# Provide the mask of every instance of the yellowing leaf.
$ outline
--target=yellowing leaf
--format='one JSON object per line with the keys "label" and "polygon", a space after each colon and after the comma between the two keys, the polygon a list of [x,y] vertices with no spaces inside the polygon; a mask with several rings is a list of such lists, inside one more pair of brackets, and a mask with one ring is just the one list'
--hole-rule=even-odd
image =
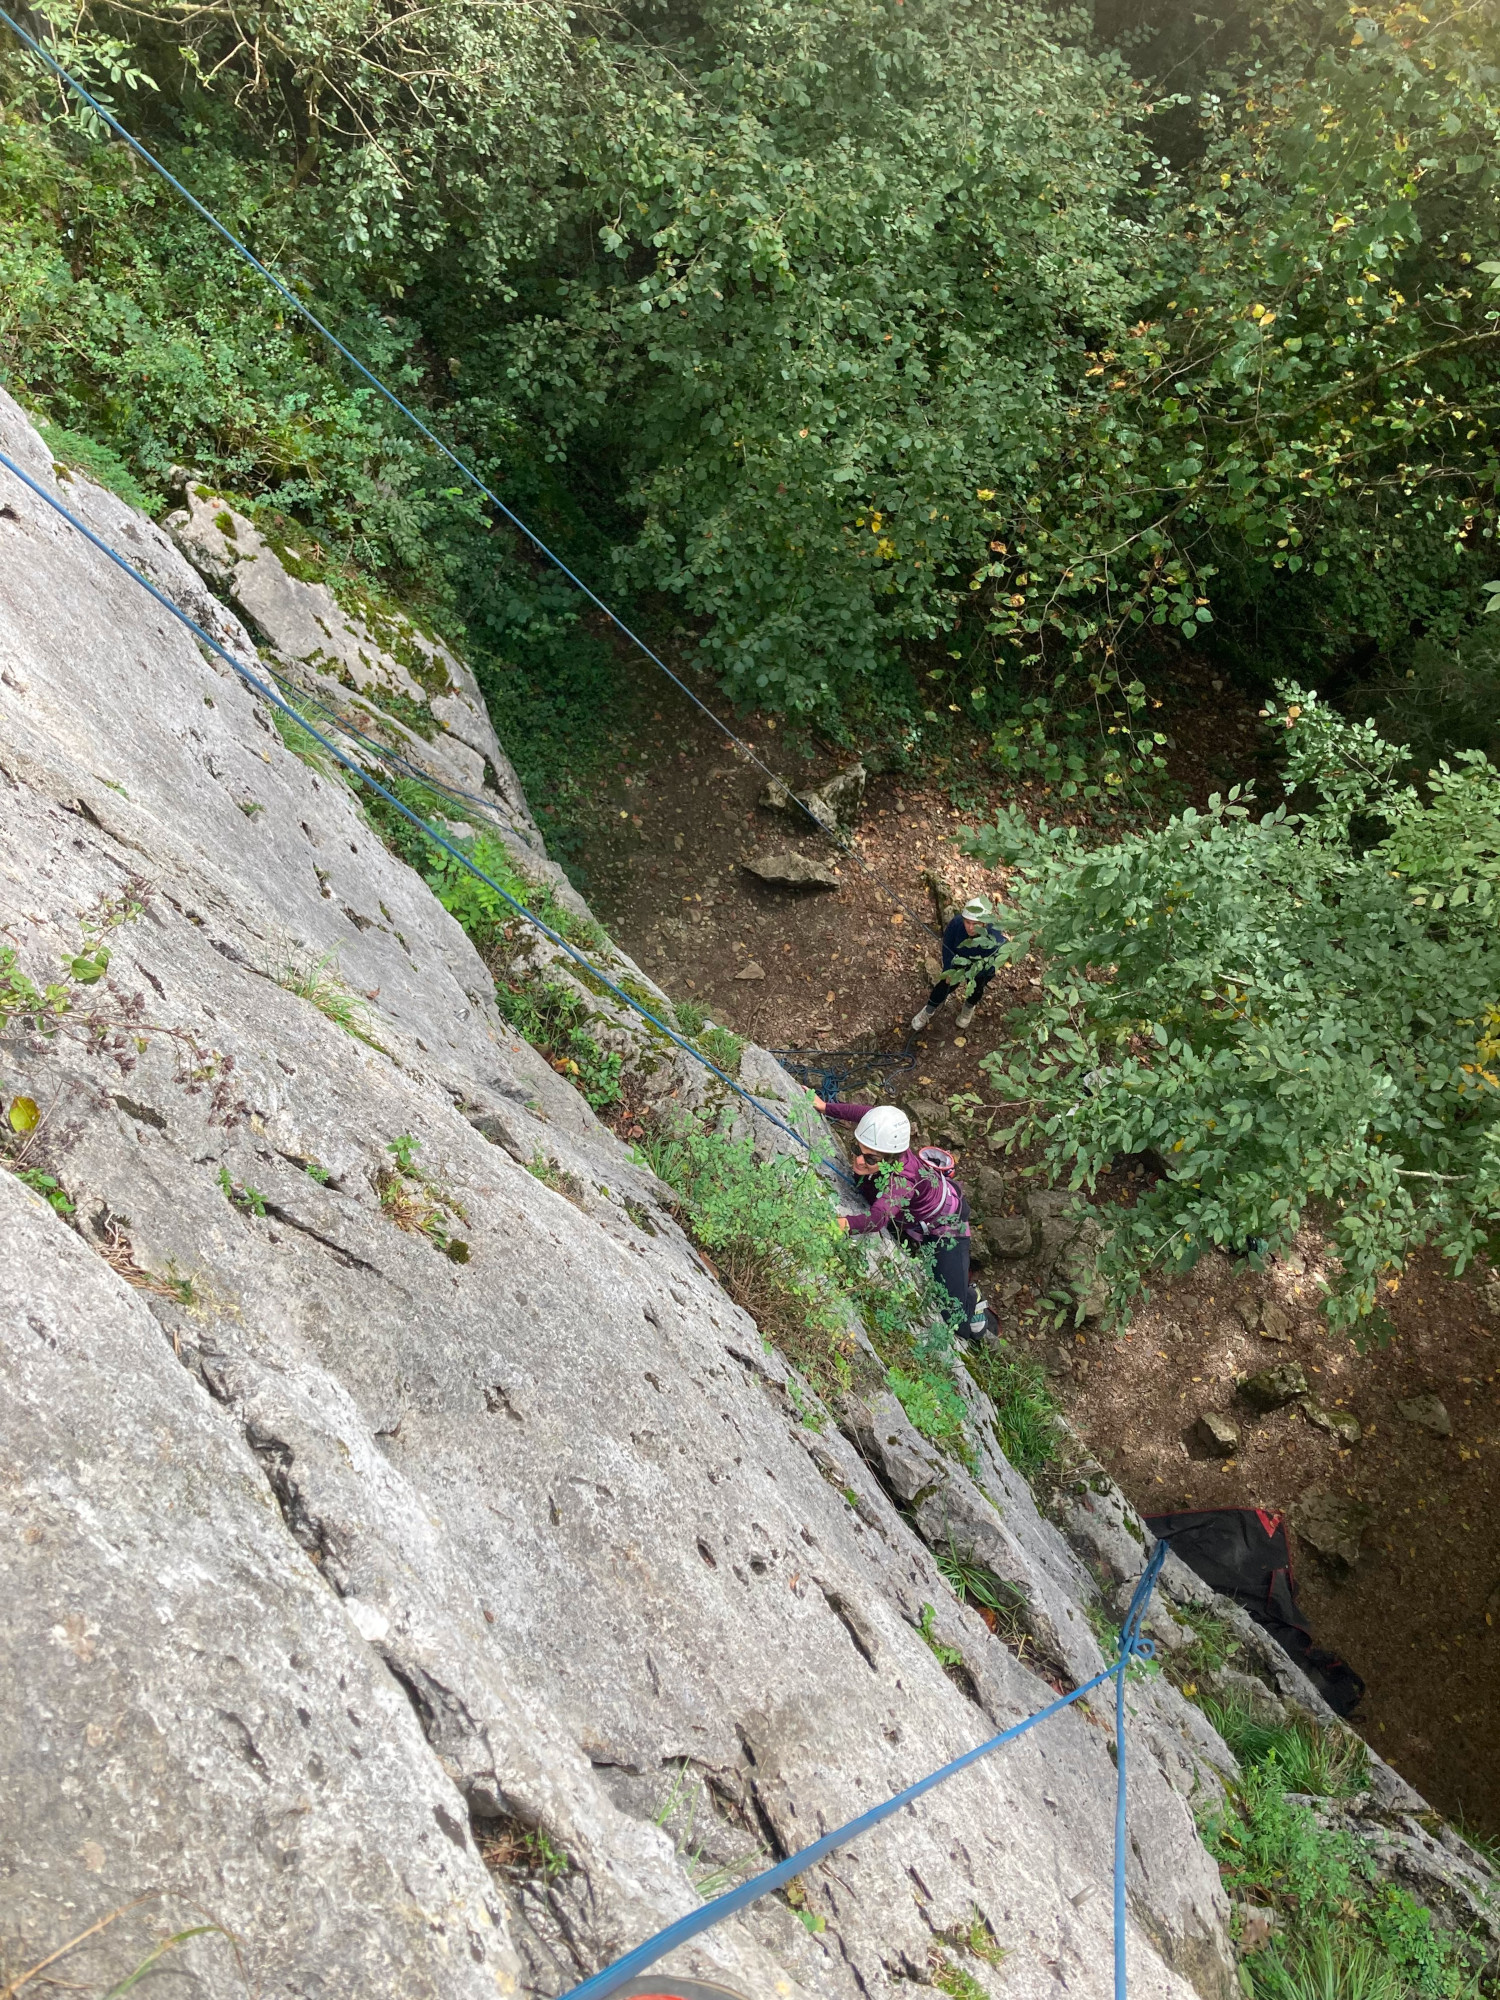
{"label": "yellowing leaf", "polygon": [[35,1100],[28,1096],[18,1096],[11,1102],[8,1115],[11,1128],[20,1134],[33,1131],[40,1122],[40,1112]]}

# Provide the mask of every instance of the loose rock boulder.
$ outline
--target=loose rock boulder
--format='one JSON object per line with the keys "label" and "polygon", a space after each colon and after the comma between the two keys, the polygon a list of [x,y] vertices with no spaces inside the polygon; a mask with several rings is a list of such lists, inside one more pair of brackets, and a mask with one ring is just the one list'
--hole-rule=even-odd
{"label": "loose rock boulder", "polygon": [[1238,1386],[1241,1398],[1256,1410],[1265,1413],[1279,1409],[1308,1394],[1308,1383],[1301,1365],[1295,1362],[1285,1362],[1268,1369],[1255,1372],[1242,1379]]}
{"label": "loose rock boulder", "polygon": [[838,875],[824,862],[811,860],[794,850],[781,850],[760,855],[743,864],[745,870],[769,885],[804,890],[836,890],[839,885]]}
{"label": "loose rock boulder", "polygon": [[1240,1446],[1240,1431],[1229,1417],[1219,1412],[1208,1411],[1199,1419],[1195,1432],[1198,1443],[1213,1456],[1228,1458],[1234,1456]]}
{"label": "loose rock boulder", "polygon": [[1435,1394],[1425,1394],[1414,1398],[1399,1400],[1396,1405],[1397,1414],[1403,1421],[1428,1431],[1436,1436],[1444,1438],[1452,1436],[1452,1423],[1444,1404]]}
{"label": "loose rock boulder", "polygon": [[866,768],[862,762],[857,762],[815,788],[794,792],[780,778],[773,778],[761,794],[760,805],[790,813],[801,819],[809,815],[823,825],[847,834],[854,826],[863,800],[867,779]]}
{"label": "loose rock boulder", "polygon": [[1309,1398],[1300,1405],[1304,1416],[1310,1424],[1335,1438],[1342,1445],[1351,1446],[1359,1442],[1363,1429],[1352,1413],[1345,1410],[1326,1407]]}
{"label": "loose rock boulder", "polygon": [[985,1227],[986,1234],[996,1256],[1006,1260],[1020,1260],[1030,1255],[1034,1244],[1034,1233],[1029,1218],[1024,1215],[1003,1215],[987,1219]]}
{"label": "loose rock boulder", "polygon": [[1266,1301],[1261,1309],[1258,1331],[1262,1338],[1277,1342],[1291,1341],[1293,1335],[1293,1326],[1291,1318],[1284,1308],[1274,1301]]}
{"label": "loose rock boulder", "polygon": [[1337,1494],[1323,1487],[1313,1487],[1304,1492],[1295,1503],[1291,1512],[1291,1524],[1302,1542],[1338,1564],[1351,1568],[1358,1561],[1362,1536],[1371,1519],[1369,1508],[1347,1496]]}

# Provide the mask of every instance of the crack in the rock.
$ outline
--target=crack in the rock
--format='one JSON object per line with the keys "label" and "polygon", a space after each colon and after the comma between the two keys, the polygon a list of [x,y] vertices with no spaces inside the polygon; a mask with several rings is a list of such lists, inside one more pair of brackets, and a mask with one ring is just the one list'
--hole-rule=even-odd
{"label": "crack in the rock", "polygon": [[856,1650],[871,1670],[878,1672],[873,1641],[841,1592],[818,1580],[818,1586],[830,1610],[844,1628]]}
{"label": "crack in the rock", "polygon": [[265,1215],[300,1232],[330,1251],[347,1267],[361,1270],[388,1282],[386,1274],[370,1262],[302,1220],[275,1202],[264,1200]]}

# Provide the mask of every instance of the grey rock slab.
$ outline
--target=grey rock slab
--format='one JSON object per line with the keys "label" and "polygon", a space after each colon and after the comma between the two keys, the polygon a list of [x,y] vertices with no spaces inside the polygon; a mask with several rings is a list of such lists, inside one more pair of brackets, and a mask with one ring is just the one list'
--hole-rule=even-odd
{"label": "grey rock slab", "polygon": [[826,863],[805,856],[793,850],[778,850],[761,854],[742,864],[745,870],[769,885],[804,890],[837,890],[840,881],[833,868]]}
{"label": "grey rock slab", "polygon": [[[296,573],[307,552],[275,547],[240,509],[208,489],[190,484],[183,507],[167,517],[166,528],[195,567],[219,588],[286,666],[298,671],[310,691],[344,710],[367,734],[393,741],[402,752],[441,779],[481,794],[491,776],[512,823],[522,823],[529,845],[541,846],[520,785],[497,739],[472,672],[443,643],[400,614],[380,607],[346,608],[326,583]],[[425,712],[432,720],[424,731],[415,731],[400,718]]]}
{"label": "grey rock slab", "polygon": [[[48,1108],[37,1152],[77,1201],[74,1230],[0,1175],[0,1193],[61,1248],[82,1316],[29,1325],[25,1293],[7,1294],[23,1356],[48,1393],[7,1413],[6,1494],[45,1495],[44,1527],[79,1573],[22,1550],[0,1626],[38,1720],[0,1750],[20,1771],[26,1845],[0,1877],[47,1948],[142,1885],[184,1879],[236,1933],[277,1941],[259,1974],[265,1993],[558,1992],[698,1899],[688,1859],[593,1773],[693,1768],[744,1831],[806,1837],[859,1810],[1051,1698],[1051,1689],[947,1592],[931,1556],[845,1439],[808,1432],[754,1323],[711,1278],[668,1214],[665,1192],[494,1013],[485,966],[418,877],[375,841],[349,794],[291,755],[257,702],[134,586],[10,481],[0,481],[22,562],[0,563],[0,660],[11,677],[0,719],[0,918],[41,980],[112,910],[110,971],[50,1037],[12,1037],[6,1077]],[[933,1934],[980,1910],[1009,1951],[1005,1988],[1019,1999],[1108,1993],[1111,1764],[1106,1723],[1060,1717],[819,1872],[808,1892],[830,1922],[825,1942],[773,1963],[774,1909],[692,1948],[687,1967],[751,1991],[881,1995],[925,1969]],[[1130,1973],[1138,2000],[1181,2000],[1185,1968],[1214,1996],[1228,1958],[1208,1861],[1154,1756],[1142,1756],[1132,1807]],[[468,1829],[500,1807],[549,1832],[573,1863],[553,1884],[490,1880]],[[94,488],[78,500],[186,595],[204,586],[171,542]],[[356,1040],[282,977],[328,958],[370,1009],[370,1038]],[[411,1219],[391,1181],[400,1140],[471,1253],[457,1265]],[[591,994],[601,1034],[618,1032],[686,1103],[689,1060]],[[1070,1558],[1040,1553],[1034,1505],[996,1487],[1017,1547],[1061,1606]],[[767,1052],[746,1048],[740,1076],[791,1124],[803,1096]],[[916,1629],[926,1601],[972,1661],[976,1701],[944,1673]],[[205,1991],[241,1991],[202,1939],[182,1949]],[[92,1726],[118,1762],[105,1786],[86,1782]],[[759,1147],[791,1147],[763,1111],[737,1109]],[[101,1989],[139,1959],[78,1961]],[[0,404],[0,431],[36,454],[14,406]],[[111,1677],[96,1701],[71,1638]],[[100,1868],[81,1814],[108,1819]]]}
{"label": "grey rock slab", "polygon": [[31,1964],[137,1896],[149,1899],[70,1953],[60,1973],[104,1988],[135,1969],[159,1935],[205,1920],[221,1929],[182,1946],[166,1962],[204,1993],[334,1994],[486,1995],[512,1987],[519,1972],[506,1907],[473,1846],[464,1800],[431,1753],[407,1698],[284,1525],[255,1457],[178,1364],[149,1309],[43,1202],[0,1173],[0,1241],[25,1287],[7,1287],[0,1323],[8,1555],[0,1643],[13,1712],[0,1752],[6,1810],[0,1825],[0,1921],[16,1964]]}
{"label": "grey rock slab", "polygon": [[[883,1484],[901,1499],[931,1546],[988,1569],[1023,1599],[1026,1626],[1041,1660],[1079,1682],[1093,1678],[1106,1663],[1075,1599],[1060,1586],[1077,1574],[1074,1564],[1033,1507],[1017,1508],[984,1488],[915,1432],[894,1397],[888,1394],[847,1402],[845,1419],[867,1460],[878,1467]],[[1222,1793],[1210,1762],[1192,1754],[1194,1736],[1217,1742],[1207,1724],[1174,1691],[1132,1687],[1126,1705],[1147,1756],[1138,1760],[1131,1844],[1143,1878],[1137,1886],[1148,1928],[1165,1957],[1205,1992],[1227,1987],[1223,1894],[1215,1869],[1202,1867],[1188,1800],[1200,1807],[1214,1804]],[[1011,1719],[1006,1697],[989,1696],[972,1640],[953,1633],[997,1726]],[[999,1451],[986,1448],[984,1467],[993,1479],[1001,1461]],[[1219,1744],[1215,1755],[1233,1771],[1233,1762]],[[1008,1657],[991,1640],[987,1657]]]}

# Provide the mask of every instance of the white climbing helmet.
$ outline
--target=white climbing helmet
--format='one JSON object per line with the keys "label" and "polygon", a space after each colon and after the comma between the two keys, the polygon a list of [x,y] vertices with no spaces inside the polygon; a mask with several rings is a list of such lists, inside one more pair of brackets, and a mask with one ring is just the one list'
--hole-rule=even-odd
{"label": "white climbing helmet", "polygon": [[896,1106],[884,1105],[870,1109],[855,1127],[855,1138],[864,1147],[875,1152],[894,1155],[904,1154],[910,1145],[911,1133],[910,1119]]}
{"label": "white climbing helmet", "polygon": [[966,920],[977,923],[987,923],[993,918],[994,912],[993,905],[989,898],[981,894],[970,898],[963,906],[962,915]]}

